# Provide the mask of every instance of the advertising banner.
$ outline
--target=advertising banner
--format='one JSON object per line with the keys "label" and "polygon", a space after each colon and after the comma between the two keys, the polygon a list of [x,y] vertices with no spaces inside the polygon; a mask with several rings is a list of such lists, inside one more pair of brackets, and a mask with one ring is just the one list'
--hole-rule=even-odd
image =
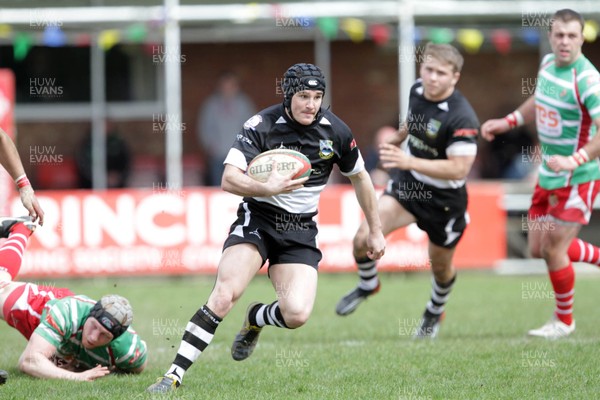
{"label": "advertising banner", "polygon": [[[215,274],[222,247],[241,198],[216,188],[185,188],[181,190],[108,190],[104,192],[82,191],[38,191],[38,197],[46,213],[46,223],[32,236],[25,255],[20,277],[130,275]],[[506,255],[506,213],[500,208],[501,188],[484,185],[470,185],[469,211],[471,222],[457,249],[455,263],[458,268],[488,268]],[[352,253],[352,239],[362,219],[362,214],[351,186],[340,185],[326,188],[321,196],[320,211],[317,217],[319,225],[319,246],[323,253],[320,272],[338,272],[355,271]],[[386,271],[402,271],[428,268],[427,247],[427,235],[413,224],[390,235],[387,243],[386,254],[380,263],[380,269]],[[12,215],[22,215],[25,211],[17,198],[12,201]],[[302,223],[290,220],[278,222],[289,228]]]}

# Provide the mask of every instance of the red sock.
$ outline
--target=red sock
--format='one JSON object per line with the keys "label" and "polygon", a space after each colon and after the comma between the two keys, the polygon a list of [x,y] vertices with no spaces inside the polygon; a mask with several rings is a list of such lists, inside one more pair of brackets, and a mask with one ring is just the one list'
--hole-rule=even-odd
{"label": "red sock", "polygon": [[17,276],[21,266],[24,251],[26,247],[28,239],[32,232],[21,223],[13,225],[8,238],[0,248],[0,271],[7,271],[13,279]]}
{"label": "red sock", "polygon": [[584,262],[600,266],[600,248],[593,245],[578,238],[575,238],[571,243],[568,252],[569,259],[573,262]]}
{"label": "red sock", "polygon": [[556,307],[555,312],[557,318],[564,323],[568,325],[572,325],[573,319],[572,313],[573,311],[573,304],[575,277],[574,270],[570,262],[566,267],[556,271],[549,271],[549,275],[555,292]]}

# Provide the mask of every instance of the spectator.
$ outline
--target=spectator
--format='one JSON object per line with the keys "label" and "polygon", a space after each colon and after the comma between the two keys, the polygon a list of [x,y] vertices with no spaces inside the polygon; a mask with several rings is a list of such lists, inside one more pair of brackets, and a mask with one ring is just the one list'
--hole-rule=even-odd
{"label": "spectator", "polygon": [[216,91],[208,97],[201,107],[198,117],[198,124],[197,131],[199,143],[205,152],[207,169],[206,181],[209,186],[220,186],[224,167],[223,163],[235,138],[235,134],[239,131],[239,127],[257,111],[248,96],[241,92],[238,76],[232,72],[226,71],[219,76]]}

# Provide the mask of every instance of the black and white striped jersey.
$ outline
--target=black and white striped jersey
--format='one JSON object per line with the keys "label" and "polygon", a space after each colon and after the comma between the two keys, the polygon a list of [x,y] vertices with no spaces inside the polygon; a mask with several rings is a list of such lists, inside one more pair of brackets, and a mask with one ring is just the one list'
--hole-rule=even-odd
{"label": "black and white striped jersey", "polygon": [[279,148],[291,149],[301,152],[310,160],[313,170],[304,187],[288,194],[282,194],[270,197],[253,197],[256,201],[269,203],[292,213],[315,213],[317,209],[320,193],[324,188],[332,171],[333,165],[337,164],[342,174],[348,177],[364,170],[364,162],[349,127],[338,117],[328,110],[322,111],[314,123],[307,126],[299,124],[287,115],[281,103],[262,110],[245,122],[224,162],[245,170],[252,159],[259,154],[266,151]]}
{"label": "black and white striped jersey", "polygon": [[[442,101],[435,102],[427,100],[423,94],[424,88],[420,79],[411,87],[406,123],[408,130],[408,149],[411,155],[419,158],[430,159],[448,159],[447,155],[456,156],[476,156],[477,148],[476,142],[480,125],[476,114],[468,101],[456,88],[450,97]],[[434,178],[411,170],[412,175],[418,180],[438,188],[456,188],[461,187],[465,184],[465,180],[448,180]]]}

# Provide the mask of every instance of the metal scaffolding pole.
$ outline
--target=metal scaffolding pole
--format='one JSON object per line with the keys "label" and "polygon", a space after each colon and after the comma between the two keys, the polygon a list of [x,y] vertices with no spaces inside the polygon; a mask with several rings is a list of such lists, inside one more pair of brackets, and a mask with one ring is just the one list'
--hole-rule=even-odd
{"label": "metal scaffolding pole", "polygon": [[104,51],[99,44],[99,33],[96,33],[94,42],[90,49],[91,67],[90,66],[91,80],[91,106],[92,110],[91,125],[91,136],[92,186],[93,190],[103,190],[107,188],[106,151],[106,121],[105,70],[105,55]]}
{"label": "metal scaffolding pole", "polygon": [[415,79],[416,75],[414,39],[414,9],[412,0],[398,0],[398,21],[399,47],[398,51],[399,61],[399,102],[400,108],[399,112],[400,122],[404,121],[407,114],[410,89]]}
{"label": "metal scaffolding pole", "polygon": [[330,41],[320,33],[317,33],[315,41],[315,64],[321,68],[326,79],[326,88],[323,101],[323,106],[328,107],[331,103],[332,84],[331,67],[331,62]]}
{"label": "metal scaffolding pole", "polygon": [[165,44],[164,48],[165,56],[165,92],[166,126],[166,136],[165,140],[166,150],[166,184],[170,189],[177,190],[182,187],[182,122],[181,87],[181,52],[180,29],[178,16],[175,14],[179,6],[179,0],[165,0],[164,4],[166,17],[165,36]]}

